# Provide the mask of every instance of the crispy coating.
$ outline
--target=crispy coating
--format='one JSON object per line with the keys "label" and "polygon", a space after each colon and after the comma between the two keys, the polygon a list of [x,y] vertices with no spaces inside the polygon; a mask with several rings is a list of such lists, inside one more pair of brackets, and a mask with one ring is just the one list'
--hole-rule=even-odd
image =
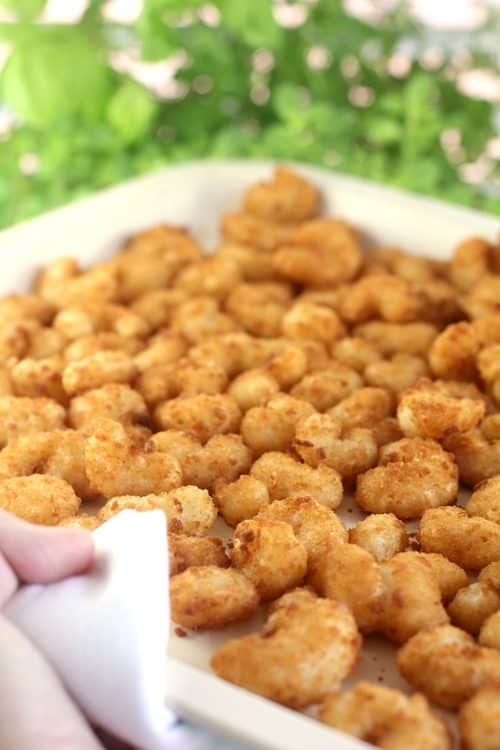
{"label": "crispy coating", "polygon": [[451,432],[465,432],[474,428],[481,420],[485,413],[485,405],[483,401],[457,397],[442,391],[438,383],[433,383],[427,379],[421,379],[415,386],[404,391],[399,402],[397,413],[399,425],[406,436],[411,437],[431,438],[437,440],[442,439]]}
{"label": "crispy coating", "polygon": [[342,318],[350,323],[359,324],[377,317],[392,323],[404,323],[414,320],[417,316],[419,305],[418,297],[411,289],[408,283],[402,279],[386,274],[375,274],[364,277],[355,283],[341,306],[340,313]]}
{"label": "crispy coating", "polygon": [[259,512],[257,519],[271,519],[291,524],[296,537],[306,550],[308,555],[308,566],[311,570],[316,563],[327,550],[331,544],[347,542],[347,531],[339,517],[330,509],[308,497],[291,497],[286,499],[275,501]]}
{"label": "crispy coating", "polygon": [[297,423],[293,447],[300,457],[310,466],[317,467],[322,464],[329,466],[339,472],[344,479],[354,477],[372,467],[376,463],[378,454],[378,445],[370,429],[354,427],[343,431],[341,422],[328,414],[314,414]]}
{"label": "crispy coating", "polygon": [[148,291],[136,298],[130,306],[130,310],[138,316],[148,324],[151,330],[155,331],[170,324],[173,313],[177,307],[187,299],[186,293],[180,289],[156,289],[158,290]]}
{"label": "crispy coating", "polygon": [[59,331],[68,339],[73,340],[103,332],[112,332],[124,338],[133,337],[144,338],[150,331],[148,323],[136,313],[127,308],[120,305],[108,304],[97,304],[84,304],[67,307],[59,311],[54,320],[54,328]]}
{"label": "crispy coating", "polygon": [[213,490],[217,482],[231,482],[236,480],[240,475],[248,472],[252,464],[252,453],[250,449],[244,442],[241,436],[236,434],[229,434],[225,435],[213,435],[204,446],[196,449],[180,458],[180,462],[185,481],[203,488]]}
{"label": "crispy coating", "polygon": [[274,250],[278,245],[289,240],[295,227],[295,223],[279,223],[267,220],[251,214],[242,212],[234,212],[223,215],[221,226],[223,236],[226,241],[244,244],[266,251]]}
{"label": "crispy coating", "polygon": [[214,256],[221,259],[233,261],[237,265],[244,280],[250,282],[269,281],[275,278],[271,253],[262,253],[259,249],[239,243],[231,242],[224,242],[216,251]]}
{"label": "crispy coating", "polygon": [[198,395],[202,393],[211,394],[218,394],[225,390],[228,382],[226,374],[219,366],[212,362],[202,365],[183,358],[170,365],[160,365],[152,367],[140,374],[134,385],[151,407],[159,403],[177,396],[185,397]]}
{"label": "crispy coating", "polygon": [[327,369],[317,371],[306,375],[291,389],[291,396],[308,401],[319,411],[325,411],[334,406],[361,387],[362,379],[357,372],[339,363],[332,362]]}
{"label": "crispy coating", "polygon": [[459,469],[460,479],[471,487],[500,473],[500,439],[496,438],[490,439],[486,437],[480,429],[474,429],[463,433],[454,433],[446,437],[443,443],[444,447],[453,454]]}
{"label": "crispy coating", "polygon": [[346,692],[331,693],[326,696],[319,709],[319,719],[327,725],[375,745],[384,750],[452,750],[452,743],[449,731],[444,723],[437,715],[432,713],[425,697],[419,694],[414,694],[410,697],[397,690],[366,682],[359,682],[354,688]]}
{"label": "crispy coating", "polygon": [[500,248],[479,237],[470,237],[459,244],[454,251],[449,270],[451,280],[461,290],[468,290],[476,282],[489,272],[500,272]]}
{"label": "crispy coating", "polygon": [[337,540],[330,544],[325,552],[315,560],[308,578],[309,582],[320,595],[342,602],[348,606],[353,615],[360,630],[364,632],[370,632],[377,628],[381,601],[384,591],[384,585],[379,566],[374,558],[369,552],[355,544],[343,543]]}
{"label": "crispy coating", "polygon": [[248,189],[244,201],[244,211],[266,220],[280,223],[287,222],[304,221],[313,217],[317,214],[320,202],[319,192],[316,187],[287,167],[278,166],[275,171],[270,181],[256,183]]}
{"label": "crispy coating", "polygon": [[236,526],[242,521],[252,518],[262,511],[266,509],[270,502],[268,490],[265,484],[251,475],[243,474],[236,480],[230,483],[216,482],[215,500],[218,506],[221,515],[230,526]]}
{"label": "crispy coating", "polygon": [[461,305],[469,317],[473,319],[488,316],[499,313],[500,285],[500,276],[496,275],[488,274],[479,279],[468,291],[461,301]]}
{"label": "crispy coating", "polygon": [[423,322],[403,323],[391,323],[384,321],[373,321],[355,327],[353,336],[363,338],[374,347],[384,356],[392,356],[399,353],[411,354],[422,357],[427,356],[429,348],[437,334],[437,328],[431,324]]}
{"label": "crispy coating", "polygon": [[292,446],[292,442],[295,435],[296,426],[301,419],[314,413],[314,407],[308,401],[283,394],[278,394],[269,399],[265,406],[250,408],[243,418],[241,425],[241,434],[256,456],[271,451],[288,451]]}
{"label": "crispy coating", "polygon": [[429,352],[429,362],[434,375],[443,379],[464,380],[474,380],[477,376],[476,358],[479,350],[479,342],[473,326],[469,323],[463,321],[448,326],[434,341]]}
{"label": "crispy coating", "polygon": [[174,287],[183,291],[187,294],[193,296],[210,296],[222,302],[241,280],[241,273],[237,265],[233,261],[217,257],[212,257],[197,262],[184,268],[175,279]]}
{"label": "crispy coating", "polygon": [[459,590],[467,585],[469,579],[467,573],[458,565],[452,562],[446,557],[440,553],[422,552],[419,554],[426,559],[431,566],[438,583],[441,592],[441,596],[444,603],[449,602]]}
{"label": "crispy coating", "polygon": [[462,747],[466,750],[500,750],[500,738],[498,730],[500,723],[500,687],[484,687],[462,706],[459,713],[459,728]]}
{"label": "crispy coating", "polygon": [[112,497],[97,513],[100,522],[105,522],[123,510],[131,509],[143,512],[155,509],[161,509],[166,515],[170,532],[192,535],[198,535],[202,534],[211,528],[217,516],[216,506],[207,491],[193,486],[185,486],[166,492],[141,496],[135,495]]}
{"label": "crispy coating", "polygon": [[309,497],[326,506],[333,509],[338,507],[342,501],[343,489],[341,479],[338,473],[329,467],[322,465],[315,469],[307,465],[302,464],[285,454],[276,452],[270,452],[262,455],[252,466],[251,475],[263,482],[267,488],[272,501],[294,496]]}
{"label": "crispy coating", "polygon": [[395,401],[393,394],[387,389],[373,387],[362,387],[330,409],[328,413],[340,421],[344,428],[365,427],[374,427],[383,420],[394,415]]}
{"label": "crispy coating", "polygon": [[482,625],[480,631],[478,639],[479,645],[496,649],[500,652],[500,610],[499,610],[487,618]]}
{"label": "crispy coating", "polygon": [[88,439],[85,448],[85,463],[87,475],[93,490],[106,498],[129,494],[142,495],[164,492],[180,486],[182,482],[182,472],[178,461],[168,454],[154,450],[154,445],[147,443],[143,445],[137,443],[126,431],[120,423],[105,419],[100,422]]}
{"label": "crispy coating", "polygon": [[49,302],[42,297],[36,294],[11,294],[3,297],[0,301],[0,324],[2,328],[8,323],[19,321],[32,320],[44,324],[50,323],[55,313],[55,307]]}
{"label": "crispy coating", "polygon": [[479,581],[487,583],[493,587],[497,592],[500,592],[500,561],[496,561],[489,564],[482,569],[478,577]]}
{"label": "crispy coating", "polygon": [[478,634],[485,620],[496,611],[500,610],[500,596],[488,582],[484,581],[476,581],[463,588],[458,591],[448,606],[448,610],[452,623],[458,627],[474,635]]}
{"label": "crispy coating", "polygon": [[314,287],[331,287],[351,280],[359,270],[362,262],[362,256],[355,230],[345,222],[333,219],[316,219],[300,225],[291,235],[289,242],[285,242],[274,255],[274,268],[279,274],[296,282]]}
{"label": "crispy coating", "polygon": [[494,650],[476,645],[471,635],[451,625],[443,625],[420,631],[401,647],[397,655],[397,664],[402,675],[412,686],[421,691],[432,701],[443,708],[455,709],[483,686],[491,685],[500,686],[500,653]]}
{"label": "crispy coating", "polygon": [[236,567],[252,581],[263,600],[272,600],[301,583],[307,571],[307,551],[294,534],[293,528],[290,524],[265,517],[241,521],[237,527],[233,537],[231,555],[232,565]]}
{"label": "crispy coating", "polygon": [[148,345],[139,352],[134,358],[134,362],[140,373],[155,367],[168,365],[173,363],[180,359],[188,350],[188,343],[185,338],[177,334],[173,334],[169,330],[165,331],[161,331],[153,337],[149,339]]}
{"label": "crispy coating", "polygon": [[88,531],[92,531],[99,527],[100,522],[97,516],[92,515],[85,513],[79,513],[79,514],[66,517],[58,523],[58,526],[68,528],[80,528]]}
{"label": "crispy coating", "polygon": [[32,398],[7,395],[0,397],[0,446],[4,446],[21,435],[34,432],[55,430],[64,427],[66,416],[65,408],[50,398]]}
{"label": "crispy coating", "polygon": [[403,643],[421,630],[448,623],[449,619],[446,611],[442,604],[440,587],[431,565],[421,554],[413,552],[401,552],[390,559],[381,563],[379,568],[383,584],[384,592],[381,598],[376,628],[390,639],[398,643]]}
{"label": "crispy coating", "polygon": [[67,362],[80,360],[98,352],[115,350],[119,351],[123,351],[133,356],[138,353],[143,346],[143,342],[137,338],[129,337],[127,338],[112,332],[102,332],[75,339],[66,345],[63,352],[64,357]]}
{"label": "crispy coating", "polygon": [[302,339],[317,340],[329,344],[343,336],[345,329],[338,316],[334,311],[322,305],[309,302],[297,302],[288,310],[283,319],[282,328],[284,336],[292,339]]}
{"label": "crispy coating", "polygon": [[80,394],[86,391],[100,387],[110,383],[130,383],[137,374],[137,368],[132,358],[124,351],[101,351],[80,360],[69,362],[63,370],[62,381],[64,389],[68,395],[72,396]]}
{"label": "crispy coating", "polygon": [[254,407],[265,404],[271,397],[279,392],[280,388],[279,383],[270,373],[263,369],[252,369],[241,374],[234,379],[226,392],[234,398],[243,413]]}
{"label": "crispy coating", "polygon": [[186,432],[178,430],[167,430],[155,433],[150,439],[156,451],[168,453],[180,461],[187,455],[201,450],[202,446],[194,436]]}
{"label": "crispy coating", "polygon": [[116,271],[109,265],[104,264],[98,265],[86,272],[81,272],[76,261],[68,257],[56,259],[39,274],[36,286],[37,293],[47,302],[59,309],[84,303],[102,303],[115,301],[118,295],[118,281]]}
{"label": "crispy coating", "polygon": [[381,359],[382,355],[377,348],[367,341],[360,337],[345,337],[333,343],[331,351],[334,359],[350,368],[362,373],[368,365]]}
{"label": "crispy coating", "polygon": [[492,344],[500,343],[500,313],[496,314],[487,315],[484,317],[475,319],[472,321],[472,325],[482,347]]}
{"label": "crispy coating", "polygon": [[70,425],[76,429],[91,432],[101,418],[106,418],[119,422],[125,426],[140,425],[145,426],[149,425],[149,416],[146,403],[139,393],[126,384],[109,384],[97,389],[90,390],[72,399],[68,411],[68,420]]}
{"label": "crispy coating", "polygon": [[363,373],[365,381],[370,385],[379,388],[383,388],[393,392],[397,395],[414,385],[423,377],[428,374],[428,369],[427,364],[423,358],[412,354],[403,353],[399,353],[392,356],[390,360],[379,360],[368,365]]}
{"label": "crispy coating", "polygon": [[281,335],[283,318],[291,301],[290,289],[276,282],[263,282],[258,284],[243,283],[233,288],[226,301],[225,308],[227,313],[246,331],[254,336],[267,337],[273,337]]}
{"label": "crispy coating", "polygon": [[362,547],[372,554],[378,562],[388,560],[398,553],[404,551],[408,545],[408,535],[404,523],[391,513],[382,513],[368,516],[349,531],[349,541]]}
{"label": "crispy coating", "polygon": [[0,508],[9,512],[32,523],[48,525],[56,525],[65,518],[75,515],[78,511],[81,501],[69,484],[63,480],[55,477],[35,473],[29,476],[4,479],[0,480]]}
{"label": "crispy coating", "polygon": [[358,477],[356,491],[356,502],[365,512],[384,513],[390,512],[403,519],[418,518],[429,508],[450,504],[455,500],[458,489],[458,474],[456,466],[451,455],[443,450],[439,444],[433,441],[416,438],[407,438],[384,446],[380,454],[379,465]]}
{"label": "crispy coating", "polygon": [[225,643],[212,655],[211,666],[217,675],[239,686],[293,708],[299,708],[321,701],[328,692],[338,687],[341,682],[355,668],[361,644],[361,639],[352,616],[343,605],[335,601],[315,598],[312,594],[298,591],[281,597],[265,626],[262,635],[254,634]]}
{"label": "crispy coating", "polygon": [[236,402],[231,396],[224,394],[200,394],[190,397],[178,397],[160,404],[156,409],[154,415],[157,426],[162,430],[176,429],[192,433],[201,442],[205,442],[215,435],[237,432],[241,421],[241,412]]}
{"label": "crispy coating", "polygon": [[200,296],[188,299],[177,307],[172,317],[171,331],[175,334],[182,337],[192,345],[203,341],[209,337],[239,330],[239,324],[228,315],[220,311],[220,305],[217,300],[209,296]]}
{"label": "crispy coating", "polygon": [[492,562],[500,560],[500,526],[481,517],[469,517],[463,509],[456,507],[448,508],[434,508],[426,511],[422,517],[419,529],[419,538],[421,549],[425,552],[438,552],[465,569],[478,570]]}
{"label": "crispy coating", "polygon": [[259,596],[255,587],[246,576],[235,570],[211,565],[191,567],[183,572],[176,575],[170,580],[170,597],[171,615],[174,622],[192,629],[216,629],[237,621],[247,619],[253,615],[259,603]]}
{"label": "crispy coating", "polygon": [[500,525],[500,475],[494,476],[481,482],[475,488],[465,507],[467,513],[471,516],[479,516],[496,523]]}
{"label": "crispy coating", "polygon": [[67,401],[67,396],[62,384],[62,372],[65,363],[63,357],[59,354],[55,354],[46,358],[35,359],[27,358],[21,360],[10,369],[10,381],[12,389],[16,396],[35,398],[42,397],[50,398],[65,405]]}
{"label": "crispy coating", "polygon": [[214,536],[199,536],[171,533],[168,537],[169,559],[169,576],[174,576],[194,566],[216,566],[224,569],[229,566],[229,559],[226,554],[222,540]]}

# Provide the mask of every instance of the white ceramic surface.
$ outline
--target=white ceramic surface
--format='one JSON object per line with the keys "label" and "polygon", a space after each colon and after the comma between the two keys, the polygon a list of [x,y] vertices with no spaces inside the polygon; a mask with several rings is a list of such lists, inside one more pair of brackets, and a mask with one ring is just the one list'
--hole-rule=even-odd
{"label": "white ceramic surface", "polygon": [[[219,217],[223,212],[237,208],[246,186],[271,174],[273,164],[253,161],[195,162],[167,169],[123,184],[0,233],[1,270],[0,275],[0,294],[27,289],[37,269],[54,258],[65,255],[75,256],[85,265],[107,257],[131,234],[159,222],[168,222],[189,227],[200,242],[209,250],[216,244]],[[323,727],[315,721],[225,683],[209,673],[208,661],[214,648],[227,637],[249,631],[249,624],[243,624],[219,633],[178,638],[172,634],[170,646],[170,681],[167,698],[182,715],[232,736],[248,746],[281,750],[354,750],[368,746]],[[385,245],[400,246],[412,252],[445,259],[459,240],[474,234],[492,239],[499,235],[500,221],[494,217],[386,188],[360,180],[297,164],[299,171],[314,181],[323,192],[325,213],[348,219],[370,237]],[[407,689],[393,664],[394,648],[382,639],[367,638],[364,659],[352,681],[368,679]],[[354,506],[347,500],[341,514],[348,525],[353,525],[359,516]]]}

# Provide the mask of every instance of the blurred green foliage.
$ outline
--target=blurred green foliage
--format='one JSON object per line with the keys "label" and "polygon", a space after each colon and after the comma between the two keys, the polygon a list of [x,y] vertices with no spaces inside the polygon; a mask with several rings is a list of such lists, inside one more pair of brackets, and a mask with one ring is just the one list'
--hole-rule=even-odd
{"label": "blurred green foliage", "polygon": [[[395,52],[403,34],[419,34],[403,11],[397,12],[375,28],[348,15],[339,0],[318,0],[301,3],[308,18],[296,28],[286,28],[276,23],[272,0],[213,0],[209,19],[202,0],[145,0],[143,11],[134,26],[121,26],[106,19],[101,12],[103,0],[92,0],[78,25],[36,24],[44,0],[0,0],[0,5],[17,13],[17,22],[0,24],[0,41],[8,41],[13,50],[0,76],[0,102],[19,117],[15,129],[0,141],[0,226],[5,226],[102,187],[165,164],[203,157],[261,157],[306,161],[499,213],[500,199],[462,182],[439,141],[443,130],[457,127],[461,133],[462,160],[476,160],[494,133],[492,104],[467,98],[458,92],[447,55],[432,73],[415,61],[405,78],[389,74],[386,60]],[[186,61],[175,74],[184,95],[169,100],[155,98],[145,87],[108,65],[109,53],[138,44],[142,60],[161,60],[183,49]],[[36,153],[39,165],[32,175],[25,175],[20,168],[22,156]],[[356,95],[364,100],[352,105]]]}

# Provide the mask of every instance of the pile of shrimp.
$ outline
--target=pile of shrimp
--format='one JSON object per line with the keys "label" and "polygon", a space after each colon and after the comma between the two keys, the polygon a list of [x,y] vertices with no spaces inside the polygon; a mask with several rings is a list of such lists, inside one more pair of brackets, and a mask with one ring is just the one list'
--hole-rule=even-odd
{"label": "pile of shrimp", "polygon": [[[468,750],[500,750],[500,246],[476,236],[463,241],[447,263],[409,254],[398,248],[371,246],[350,222],[322,215],[319,190],[287,167],[278,167],[272,177],[247,189],[240,210],[222,216],[220,245],[209,257],[184,228],[161,225],[132,237],[114,258],[83,271],[71,257],[58,259],[40,272],[30,293],[0,299],[0,507],[34,523],[94,529],[124,509],[163,511],[168,521],[172,620],[186,632],[223,628],[267,608],[261,631],[226,641],[212,655],[211,667],[219,677],[296,710],[313,706],[319,721],[388,750],[451,750],[454,741],[437,707],[457,712],[461,746]],[[372,633],[395,644],[397,668],[409,687],[406,692],[355,679],[365,640]],[[337,512],[351,493],[363,519],[347,529]],[[465,505],[456,504],[461,484],[473,491]]]}

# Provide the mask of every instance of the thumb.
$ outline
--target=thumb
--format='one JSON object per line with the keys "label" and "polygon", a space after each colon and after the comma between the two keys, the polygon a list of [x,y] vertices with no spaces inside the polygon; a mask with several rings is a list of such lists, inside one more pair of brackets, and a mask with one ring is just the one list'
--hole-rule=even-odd
{"label": "thumb", "polygon": [[[82,572],[88,568],[92,562],[94,554],[93,541],[90,532],[78,529],[44,527],[30,524],[0,510],[0,555],[10,566],[15,576],[23,582],[36,583],[46,583]],[[5,601],[9,592],[4,590],[5,586],[0,586]],[[3,569],[0,565],[0,576]],[[8,588],[12,589],[12,584]]]}

